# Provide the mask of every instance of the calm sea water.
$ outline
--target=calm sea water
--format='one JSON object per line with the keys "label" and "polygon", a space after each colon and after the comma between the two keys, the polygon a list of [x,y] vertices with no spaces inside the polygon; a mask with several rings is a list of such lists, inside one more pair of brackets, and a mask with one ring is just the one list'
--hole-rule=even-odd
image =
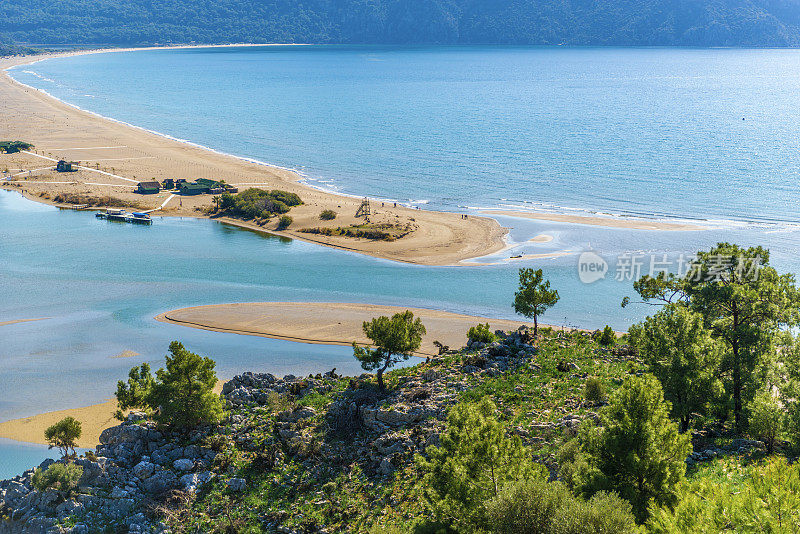
{"label": "calm sea water", "polygon": [[[525,263],[541,265],[562,299],[542,320],[559,325],[624,329],[651,311],[648,307],[619,308],[620,299],[631,294],[630,280],[614,281],[619,254],[686,255],[722,240],[768,246],[779,270],[798,272],[800,213],[796,183],[800,123],[795,103],[800,85],[798,52],[730,50],[568,50],[513,48],[400,49],[396,48],[291,47],[115,53],[45,61],[13,70],[14,77],[95,112],[232,153],[303,170],[313,183],[350,193],[423,202],[437,208],[522,206],[578,209],[726,220],[720,229],[695,232],[632,231],[498,217],[522,253],[598,250],[609,263],[610,276],[591,285],[579,282],[575,255]],[[88,213],[61,211],[0,190],[0,321],[46,318],[0,327],[0,420],[97,402],[112,397],[116,381],[142,360],[158,366],[170,340],[181,339],[190,349],[215,358],[222,378],[247,370],[300,374],[329,370],[360,373],[349,348],[310,345],[197,330],[155,322],[154,315],[178,307],[234,301],[353,301],[425,307],[509,319],[518,263],[473,267],[425,267],[405,265],[240,230],[207,220],[160,218],[150,227],[107,223]],[[0,477],[29,467],[42,450],[0,440],[0,456],[16,459],[0,468]],[[539,232],[554,236],[548,244],[526,243]],[[114,358],[126,349],[140,354],[134,358]],[[490,264],[508,252],[484,259]]]}
{"label": "calm sea water", "polygon": [[166,50],[92,55],[46,61],[12,70],[14,77],[80,106],[131,123],[225,151],[304,171],[316,184],[350,193],[422,203],[438,208],[505,206],[575,208],[617,213],[721,219],[800,222],[800,105],[800,50],[589,49],[481,47],[402,48],[315,46]]}

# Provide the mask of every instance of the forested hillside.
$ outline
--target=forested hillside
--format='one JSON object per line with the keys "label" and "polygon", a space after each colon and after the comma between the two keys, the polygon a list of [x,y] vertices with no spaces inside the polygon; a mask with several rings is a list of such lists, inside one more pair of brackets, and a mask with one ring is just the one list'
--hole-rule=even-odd
{"label": "forested hillside", "polygon": [[787,46],[800,45],[800,0],[367,0],[127,0],[0,0],[0,33],[19,42],[45,44],[133,44],[257,42],[469,44],[473,43],[574,45]]}

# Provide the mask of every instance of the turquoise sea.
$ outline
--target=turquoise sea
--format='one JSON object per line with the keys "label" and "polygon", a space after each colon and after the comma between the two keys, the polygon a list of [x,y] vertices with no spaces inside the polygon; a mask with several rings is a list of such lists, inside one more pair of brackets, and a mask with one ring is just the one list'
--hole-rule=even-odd
{"label": "turquoise sea", "polygon": [[[614,50],[515,48],[260,47],[252,49],[202,49],[113,53],[43,61],[11,70],[13,77],[90,111],[227,152],[300,170],[314,186],[441,209],[512,207],[688,219],[712,219],[715,229],[695,232],[624,230],[498,217],[522,253],[595,250],[609,263],[609,276],[590,285],[579,282],[576,256],[476,267],[425,267],[401,264],[237,229],[209,220],[157,218],[151,227],[107,223],[88,213],[57,210],[0,190],[0,320],[43,319],[0,327],[0,420],[94,403],[112,397],[116,381],[137,363],[162,361],[169,340],[180,339],[191,349],[215,358],[222,378],[247,370],[300,374],[319,371],[360,372],[348,347],[325,347],[191,329],[155,322],[153,316],[178,307],[234,301],[353,301],[426,307],[510,319],[518,266],[541,265],[563,298],[542,320],[560,326],[626,328],[650,311],[647,306],[620,308],[619,302],[631,292],[630,279],[614,280],[622,255],[676,259],[723,240],[768,246],[778,269],[798,273],[800,122],[795,102],[800,90],[800,52],[779,50]],[[0,440],[0,457],[18,459],[0,465],[0,478],[25,469],[46,451]],[[526,243],[540,232],[554,236],[550,243]],[[141,356],[114,358],[127,349]],[[490,264],[508,251],[482,260]]]}

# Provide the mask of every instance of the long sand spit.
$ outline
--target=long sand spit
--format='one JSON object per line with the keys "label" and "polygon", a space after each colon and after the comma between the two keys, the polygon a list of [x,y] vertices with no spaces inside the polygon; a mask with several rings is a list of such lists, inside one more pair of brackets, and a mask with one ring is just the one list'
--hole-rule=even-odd
{"label": "long sand spit", "polygon": [[[224,154],[193,144],[174,139],[82,110],[54,98],[44,92],[14,81],[4,70],[16,65],[31,63],[54,55],[0,58],[0,93],[0,130],[4,139],[21,140],[35,144],[35,152],[4,156],[4,166],[9,169],[6,188],[25,191],[26,196],[35,200],[50,200],[59,193],[85,194],[97,197],[110,196],[137,203],[140,209],[156,209],[166,200],[169,194],[143,196],[132,192],[136,182],[168,178],[212,178],[247,188],[280,189],[297,193],[305,204],[290,211],[294,222],[289,230],[277,231],[277,220],[261,225],[238,221],[225,221],[258,230],[392,260],[429,265],[455,265],[461,260],[493,253],[503,248],[506,231],[495,220],[482,217],[463,218],[460,214],[420,210],[387,203],[373,202],[372,222],[414,227],[413,233],[394,241],[382,241],[315,235],[298,232],[304,227],[361,225],[365,219],[354,217],[362,199],[317,190],[301,183],[301,177],[292,171]],[[203,209],[211,205],[211,195],[171,199],[156,215],[204,217]],[[55,174],[53,161],[63,159],[81,161],[83,167],[79,173]],[[328,208],[339,214],[334,221],[321,221],[318,214]]]}
{"label": "long sand spit", "polygon": [[460,348],[466,344],[468,328],[480,323],[489,323],[491,329],[512,330],[527,322],[493,319],[428,309],[356,303],[263,302],[220,304],[184,308],[157,315],[157,320],[185,326],[215,331],[267,337],[309,343],[340,345],[349,345],[355,342],[361,345],[367,345],[371,342],[363,335],[362,323],[382,315],[390,316],[408,310],[421,319],[427,330],[417,355],[430,356],[439,354],[434,341],[455,348]]}
{"label": "long sand spit", "polygon": [[[48,412],[27,417],[15,419],[0,423],[0,437],[28,443],[48,444],[44,438],[44,432],[50,426],[68,416],[75,417],[81,424],[82,435],[77,441],[77,446],[81,448],[93,448],[99,444],[99,438],[102,431],[120,423],[114,415],[118,407],[116,399],[110,399],[105,402],[89,406]],[[219,380],[215,388],[216,393],[220,393],[224,380]]]}

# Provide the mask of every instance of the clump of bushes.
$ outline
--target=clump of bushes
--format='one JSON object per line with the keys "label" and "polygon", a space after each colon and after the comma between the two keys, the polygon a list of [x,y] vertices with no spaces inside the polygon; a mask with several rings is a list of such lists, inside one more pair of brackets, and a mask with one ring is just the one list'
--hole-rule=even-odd
{"label": "clump of bushes", "polygon": [[292,217],[291,217],[287,215],[282,215],[279,220],[279,222],[277,228],[279,230],[283,230],[287,228],[291,225],[293,221]]}
{"label": "clump of bushes", "polygon": [[257,218],[268,219],[274,215],[287,213],[292,207],[304,204],[299,196],[293,193],[279,190],[268,191],[255,188],[250,188],[236,195],[226,192],[215,198],[215,211],[216,215],[222,215],[245,219],[252,219]]}
{"label": "clump of bushes", "polygon": [[0,153],[10,154],[19,152],[23,150],[30,150],[34,146],[31,144],[26,142],[18,141],[0,141]]}
{"label": "clump of bushes", "polygon": [[599,333],[596,337],[598,343],[602,346],[606,347],[610,346],[614,344],[616,340],[616,334],[610,326],[606,325],[602,332]]}
{"label": "clump of bushes", "polygon": [[363,224],[346,227],[323,227],[305,228],[300,230],[301,232],[319,235],[332,236],[339,236],[357,238],[363,238],[372,240],[393,241],[409,234],[413,230],[410,225],[403,226],[390,224]]}
{"label": "clump of bushes", "polygon": [[72,193],[58,193],[53,199],[56,203],[93,206],[97,206],[139,208],[140,204],[137,202],[129,201],[110,196],[99,196],[99,197],[82,194]]}
{"label": "clump of bushes", "polygon": [[497,336],[492,332],[491,333],[489,324],[488,322],[484,324],[479,324],[470,328],[467,334],[468,339],[472,342],[491,343],[497,340]]}
{"label": "clump of bushes", "polygon": [[204,358],[187,350],[180,342],[174,341],[169,346],[169,353],[166,357],[166,368],[159,369],[154,378],[147,363],[130,370],[128,382],[118,381],[116,396],[119,407],[116,416],[122,420],[122,410],[137,408],[147,410],[158,423],[169,428],[184,430],[193,428],[202,424],[214,424],[222,420],[224,414],[222,401],[219,395],[212,391],[218,379],[215,372],[215,362],[209,358]]}
{"label": "clump of bushes", "polygon": [[68,495],[76,486],[83,474],[83,468],[73,463],[52,463],[45,471],[38,467],[34,473],[31,481],[34,488],[40,492],[49,489],[54,489]]}
{"label": "clump of bushes", "polygon": [[322,220],[332,220],[336,218],[337,214],[335,211],[328,209],[321,211],[319,218]]}
{"label": "clump of bushes", "polygon": [[597,378],[591,377],[586,380],[584,392],[585,401],[595,404],[601,403],[605,398],[604,384]]}

